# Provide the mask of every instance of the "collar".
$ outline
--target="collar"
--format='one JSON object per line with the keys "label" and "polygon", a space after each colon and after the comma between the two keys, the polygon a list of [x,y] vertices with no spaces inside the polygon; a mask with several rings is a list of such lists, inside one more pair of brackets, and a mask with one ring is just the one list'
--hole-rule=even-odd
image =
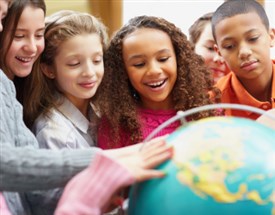
{"label": "collar", "polygon": [[[59,112],[63,114],[67,119],[71,121],[74,125],[76,127],[84,133],[88,133],[89,126],[90,122],[89,121],[67,98],[63,96],[63,101],[61,105],[57,108]],[[90,116],[92,111],[90,111],[88,111],[91,113],[89,114]],[[90,103],[91,110],[92,110],[91,104]]]}
{"label": "collar", "polygon": [[[232,75],[232,86],[235,86],[235,94],[238,100],[243,102],[241,103],[243,104],[255,107],[260,108],[264,110],[269,110],[267,109],[275,108],[275,60],[273,61],[272,74],[272,80],[271,99],[271,103],[269,102],[263,102],[259,101],[250,95],[243,86],[240,82],[235,74],[236,73],[231,73]],[[254,113],[249,111],[244,111],[248,116],[252,114]]]}

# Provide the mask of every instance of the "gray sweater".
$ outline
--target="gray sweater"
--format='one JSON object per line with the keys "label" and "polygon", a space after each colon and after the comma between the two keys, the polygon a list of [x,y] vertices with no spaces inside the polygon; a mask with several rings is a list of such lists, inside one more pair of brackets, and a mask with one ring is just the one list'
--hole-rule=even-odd
{"label": "gray sweater", "polygon": [[21,104],[16,100],[15,89],[13,82],[9,80],[5,74],[0,69],[0,191],[15,191],[13,192],[4,192],[4,196],[13,215],[22,215],[29,214],[28,209],[23,207],[26,205],[25,199],[16,192],[20,192],[38,190],[44,190],[59,187],[63,187],[69,179],[89,165],[95,154],[101,149],[93,148],[80,150],[61,150],[57,151],[44,149],[38,149],[38,144],[36,139],[29,129],[25,125],[23,121]]}

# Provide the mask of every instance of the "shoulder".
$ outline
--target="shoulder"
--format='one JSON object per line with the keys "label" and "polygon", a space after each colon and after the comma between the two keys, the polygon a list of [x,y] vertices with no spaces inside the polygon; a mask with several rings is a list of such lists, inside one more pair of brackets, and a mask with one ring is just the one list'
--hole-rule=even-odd
{"label": "shoulder", "polygon": [[2,94],[15,94],[15,88],[13,82],[10,80],[8,78],[2,70],[0,68],[0,81],[1,85],[0,86],[0,90]]}
{"label": "shoulder", "polygon": [[68,142],[76,142],[75,138],[72,131],[73,127],[67,119],[60,113],[55,109],[51,109],[49,113],[46,115],[42,114],[36,119],[34,124],[32,130],[36,137],[39,143],[40,147],[45,148],[61,148],[65,147]]}

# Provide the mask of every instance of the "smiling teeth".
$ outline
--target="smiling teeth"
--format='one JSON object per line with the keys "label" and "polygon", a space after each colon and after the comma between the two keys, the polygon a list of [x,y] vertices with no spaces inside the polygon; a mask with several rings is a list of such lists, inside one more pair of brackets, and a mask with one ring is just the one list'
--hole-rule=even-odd
{"label": "smiling teeth", "polygon": [[28,62],[32,60],[32,58],[28,57],[18,57],[16,58],[24,62]]}
{"label": "smiling teeth", "polygon": [[164,80],[158,82],[147,84],[152,87],[157,87],[163,84],[164,82]]}

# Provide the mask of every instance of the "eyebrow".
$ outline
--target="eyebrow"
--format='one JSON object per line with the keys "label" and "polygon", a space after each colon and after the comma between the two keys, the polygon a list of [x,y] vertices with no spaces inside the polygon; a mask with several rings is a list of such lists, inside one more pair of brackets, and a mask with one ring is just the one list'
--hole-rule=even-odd
{"label": "eyebrow", "polygon": [[[249,30],[245,32],[244,31],[244,35],[246,35],[258,30],[259,29],[254,28]],[[232,40],[234,38],[232,37],[226,37],[222,39],[222,43],[224,41]]]}

